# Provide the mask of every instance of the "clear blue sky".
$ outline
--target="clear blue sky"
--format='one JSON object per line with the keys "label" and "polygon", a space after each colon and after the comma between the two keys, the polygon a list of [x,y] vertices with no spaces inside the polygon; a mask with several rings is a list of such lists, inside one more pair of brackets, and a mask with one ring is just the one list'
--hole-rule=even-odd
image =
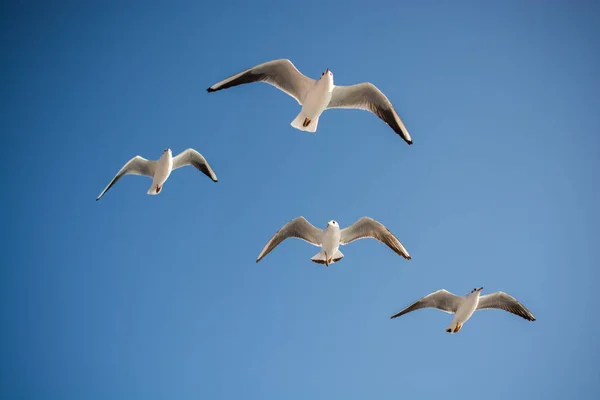
{"label": "clear blue sky", "polygon": [[[598,318],[600,166],[600,7],[593,2],[475,1],[381,2],[370,8],[366,2],[278,4],[214,2],[210,5],[164,2],[151,7],[112,1],[94,4],[33,2],[1,6],[0,127],[4,158],[2,178],[3,252],[0,280],[0,397],[4,399],[464,399],[466,395],[489,399],[600,398],[600,322]],[[208,95],[204,89],[235,72],[275,58],[288,58],[311,78],[330,67],[338,85],[372,81],[392,100],[415,142],[409,147],[382,122],[367,112],[343,110],[325,112],[314,135],[295,130],[288,125],[300,110],[295,100],[265,84],[247,85]],[[376,241],[360,241],[344,248],[345,259],[329,268],[309,262],[317,249],[298,240],[287,240],[258,264],[254,262],[264,243],[285,223],[300,214],[319,227],[334,218],[344,227],[365,214],[379,220],[397,235],[414,258],[407,262]],[[503,311],[479,312],[454,336],[443,332],[452,316],[428,309],[390,321],[390,316],[427,293],[442,288],[462,295],[481,285],[487,293],[502,289],[523,302],[538,318],[533,324]],[[148,196],[149,178],[125,177],[96,203],[96,196],[126,161],[136,155],[157,159],[167,145],[177,153],[191,146],[206,156],[220,179],[216,184],[191,167],[174,173],[159,196]]]}

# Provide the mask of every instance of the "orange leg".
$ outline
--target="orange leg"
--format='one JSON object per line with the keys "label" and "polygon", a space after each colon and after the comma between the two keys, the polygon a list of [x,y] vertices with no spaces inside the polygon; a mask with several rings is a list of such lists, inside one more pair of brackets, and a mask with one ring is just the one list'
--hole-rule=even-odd
{"label": "orange leg", "polygon": [[456,333],[460,331],[462,327],[462,324],[457,324],[457,325],[453,332]]}

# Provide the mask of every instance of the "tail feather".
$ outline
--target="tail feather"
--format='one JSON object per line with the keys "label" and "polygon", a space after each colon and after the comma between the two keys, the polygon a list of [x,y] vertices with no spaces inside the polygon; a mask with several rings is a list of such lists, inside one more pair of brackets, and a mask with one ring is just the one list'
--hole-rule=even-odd
{"label": "tail feather", "polygon": [[302,111],[297,115],[297,117],[291,122],[291,126],[295,128],[303,131],[312,132],[316,132],[318,124],[319,116],[311,120],[304,115]]}
{"label": "tail feather", "polygon": [[[321,250],[315,255],[311,258],[311,262],[312,261],[319,264],[326,264],[326,258],[325,254],[323,250]],[[330,265],[341,260],[344,256],[342,252],[338,250],[333,254],[335,255],[331,256],[328,256],[332,258],[331,259]]]}
{"label": "tail feather", "polygon": [[153,183],[149,190],[148,190],[147,194],[152,195],[156,195],[160,193],[163,187]]}

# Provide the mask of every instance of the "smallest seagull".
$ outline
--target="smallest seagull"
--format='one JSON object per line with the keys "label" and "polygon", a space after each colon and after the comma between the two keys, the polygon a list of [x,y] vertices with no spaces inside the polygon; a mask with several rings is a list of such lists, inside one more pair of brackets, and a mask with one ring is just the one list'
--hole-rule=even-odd
{"label": "smallest seagull", "polygon": [[473,314],[476,310],[491,309],[501,309],[521,317],[529,321],[534,321],[536,320],[532,313],[523,305],[514,298],[506,293],[500,291],[486,295],[480,297],[480,293],[483,288],[474,288],[470,293],[464,296],[457,296],[443,289],[434,292],[422,298],[413,304],[391,317],[391,319],[401,316],[410,312],[424,308],[434,308],[455,315],[452,321],[445,331],[449,333],[455,333],[459,332],[465,322],[470,319]]}
{"label": "smallest seagull", "polygon": [[310,259],[311,261],[328,266],[340,260],[345,256],[339,250],[340,245],[345,245],[359,239],[366,238],[373,238],[385,244],[399,255],[410,261],[411,257],[402,244],[384,225],[369,217],[363,217],[350,226],[340,230],[339,224],[333,220],[329,221],[326,228],[322,230],[309,223],[304,217],[300,216],[287,223],[273,236],[263,248],[256,261],[257,263],[283,241],[289,237],[299,238],[322,249]]}
{"label": "smallest seagull", "polygon": [[190,148],[173,157],[171,149],[167,148],[163,152],[159,160],[148,160],[138,155],[134,157],[126,163],[96,199],[98,200],[119,180],[126,175],[143,175],[152,178],[152,184],[147,194],[152,195],[156,195],[160,193],[164,184],[173,170],[188,165],[192,165],[210,178],[215,182],[219,180],[204,157],[195,150]]}

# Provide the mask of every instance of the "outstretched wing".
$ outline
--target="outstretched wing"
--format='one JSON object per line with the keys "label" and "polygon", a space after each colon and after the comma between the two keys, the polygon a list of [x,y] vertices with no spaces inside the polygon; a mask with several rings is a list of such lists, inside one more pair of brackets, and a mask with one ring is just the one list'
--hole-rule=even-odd
{"label": "outstretched wing", "polygon": [[107,186],[99,195],[96,200],[98,200],[119,180],[126,175],[142,175],[152,177],[154,176],[156,161],[151,161],[144,158],[140,156],[136,156],[128,161],[116,175]]}
{"label": "outstretched wing", "polygon": [[410,312],[425,308],[435,308],[445,312],[453,314],[457,311],[463,300],[462,298],[451,293],[443,289],[441,289],[426,296],[391,317],[391,319],[401,316]]}
{"label": "outstretched wing", "polygon": [[383,225],[374,219],[367,217],[363,217],[351,225],[341,230],[341,244],[345,245],[359,239],[366,238],[373,238],[385,244],[398,254],[408,260],[412,259],[411,257],[400,241]]}
{"label": "outstretched wing", "polygon": [[410,135],[400,117],[387,97],[374,85],[370,83],[362,83],[350,86],[335,86],[333,90],[332,97],[327,108],[346,108],[367,110],[373,113],[386,123],[411,146],[412,140]]}
{"label": "outstretched wing", "polygon": [[490,309],[501,309],[530,321],[534,321],[536,320],[532,313],[523,305],[511,296],[504,292],[496,292],[487,295],[481,296],[478,305],[477,310]]}
{"label": "outstretched wing", "polygon": [[204,157],[194,149],[188,148],[173,158],[173,170],[174,170],[187,165],[191,165],[206,175],[210,178],[215,182],[219,181],[218,180],[216,175]]}
{"label": "outstretched wing", "polygon": [[270,84],[283,91],[287,94],[295,98],[300,105],[304,101],[306,94],[315,81],[299,72],[292,62],[287,59],[279,59],[261,64],[239,73],[217,83],[207,89],[208,93],[244,84],[255,82],[264,82]]}
{"label": "outstretched wing", "polygon": [[273,236],[263,248],[256,261],[257,263],[270,252],[279,244],[286,239],[292,237],[304,240],[316,246],[320,246],[321,242],[322,230],[315,227],[311,224],[303,217],[300,216],[287,223]]}

